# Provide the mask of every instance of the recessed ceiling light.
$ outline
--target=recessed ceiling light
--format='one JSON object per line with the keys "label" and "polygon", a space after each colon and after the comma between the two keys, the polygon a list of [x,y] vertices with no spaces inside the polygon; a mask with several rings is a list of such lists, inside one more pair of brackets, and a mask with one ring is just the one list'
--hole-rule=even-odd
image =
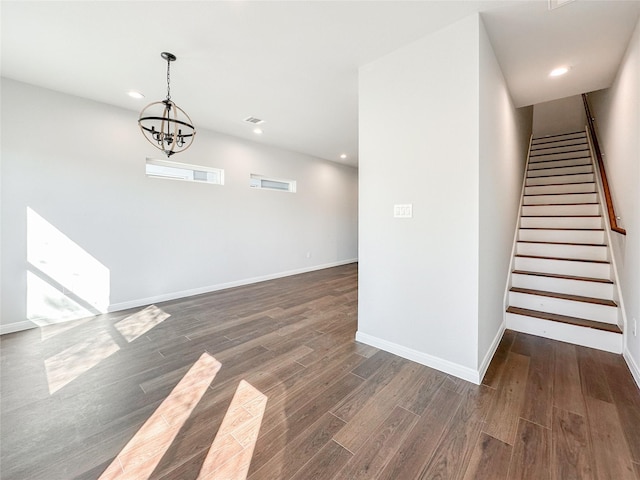
{"label": "recessed ceiling light", "polygon": [[554,69],[550,72],[549,76],[554,77],[560,76],[565,74],[569,71],[569,67],[563,66],[564,67],[559,67]]}
{"label": "recessed ceiling light", "polygon": [[135,91],[131,90],[133,91],[129,91],[128,94],[129,96],[135,99],[140,99],[144,98],[144,95],[142,93]]}
{"label": "recessed ceiling light", "polygon": [[261,135],[263,132],[263,130],[259,128],[257,128],[253,130],[254,133],[258,135]]}
{"label": "recessed ceiling light", "polygon": [[341,160],[342,159],[346,159],[347,157],[347,155],[343,153],[343,154],[340,155]]}

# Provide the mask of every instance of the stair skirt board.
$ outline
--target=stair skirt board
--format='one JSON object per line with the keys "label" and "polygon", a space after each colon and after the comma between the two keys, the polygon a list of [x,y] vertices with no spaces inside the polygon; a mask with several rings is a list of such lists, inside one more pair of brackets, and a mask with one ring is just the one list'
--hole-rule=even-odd
{"label": "stair skirt board", "polygon": [[506,328],[516,331],[592,348],[598,349],[618,354],[621,354],[623,350],[623,336],[619,333],[608,332],[564,323],[546,320],[528,316],[510,313],[506,313]]}

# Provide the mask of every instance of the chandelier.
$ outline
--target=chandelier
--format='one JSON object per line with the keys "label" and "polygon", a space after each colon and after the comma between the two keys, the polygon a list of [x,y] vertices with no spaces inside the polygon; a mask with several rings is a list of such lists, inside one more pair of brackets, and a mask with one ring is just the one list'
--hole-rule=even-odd
{"label": "chandelier", "polygon": [[186,150],[192,143],[196,132],[189,116],[171,100],[170,89],[170,64],[178,58],[169,52],[162,52],[161,57],[167,61],[167,95],[165,100],[152,103],[146,106],[140,114],[138,123],[143,134],[150,143],[163,152],[169,157],[174,154]]}

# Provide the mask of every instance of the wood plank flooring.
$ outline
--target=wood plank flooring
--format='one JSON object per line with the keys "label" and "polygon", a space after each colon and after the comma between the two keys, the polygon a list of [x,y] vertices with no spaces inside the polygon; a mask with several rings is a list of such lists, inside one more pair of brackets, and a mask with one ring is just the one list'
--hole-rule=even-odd
{"label": "wood plank flooring", "polygon": [[640,393],[620,356],[506,330],[483,383],[480,387],[354,341],[357,319],[357,268],[354,264],[8,335],[0,337],[1,360],[0,477],[4,480],[55,480],[125,478],[180,479],[391,479],[395,480],[432,479],[551,479],[640,480]]}

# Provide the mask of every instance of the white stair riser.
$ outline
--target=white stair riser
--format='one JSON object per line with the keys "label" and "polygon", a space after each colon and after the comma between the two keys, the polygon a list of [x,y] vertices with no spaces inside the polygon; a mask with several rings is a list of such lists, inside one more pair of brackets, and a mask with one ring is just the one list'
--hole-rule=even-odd
{"label": "white stair riser", "polygon": [[522,215],[527,216],[559,216],[557,215],[568,216],[600,215],[600,208],[599,204],[579,204],[577,205],[523,205],[522,210]]}
{"label": "white stair riser", "polygon": [[574,193],[572,194],[540,195],[528,196],[524,196],[524,205],[549,204],[561,204],[584,203],[597,203],[597,193]]}
{"label": "white stair riser", "polygon": [[598,349],[618,354],[622,353],[623,343],[623,336],[620,334],[556,322],[516,314],[506,313],[506,328],[511,330],[575,344]]}
{"label": "white stair riser", "polygon": [[509,305],[543,312],[575,317],[612,324],[617,324],[618,320],[618,309],[614,307],[569,300],[541,296],[515,292],[509,292]]}
{"label": "white stair riser", "polygon": [[602,217],[533,217],[521,217],[521,227],[527,228],[602,228]]}
{"label": "white stair riser", "polygon": [[605,232],[601,230],[588,231],[590,230],[557,230],[519,229],[518,240],[525,241],[569,242],[576,243],[604,244],[605,239]]}
{"label": "white stair riser", "polygon": [[535,137],[532,141],[532,145],[538,145],[542,143],[558,142],[565,141],[576,141],[576,139],[586,139],[586,133],[582,131],[566,134],[551,136],[547,136]]}
{"label": "white stair riser", "polygon": [[532,155],[548,154],[557,153],[562,153],[571,152],[575,150],[588,150],[588,143],[581,141],[577,140],[573,142],[566,142],[566,145],[558,145],[554,143],[548,144],[544,144],[533,146],[532,151]]}
{"label": "white stair riser", "polygon": [[536,170],[548,168],[553,168],[575,166],[579,166],[591,164],[591,160],[589,156],[585,158],[579,158],[564,160],[544,161],[534,162],[530,162],[528,169],[531,170]]}
{"label": "white stair riser", "polygon": [[606,263],[582,262],[578,261],[546,259],[523,257],[516,257],[514,263],[516,270],[546,273],[597,278],[604,279],[611,279],[611,269],[610,264]]}
{"label": "white stair riser", "polygon": [[596,282],[556,278],[514,273],[512,276],[512,286],[517,287],[552,292],[613,300],[614,296],[613,284]]}
{"label": "white stair riser", "polygon": [[529,157],[531,162],[543,161],[574,158],[583,157],[589,154],[589,150],[578,150],[578,151],[562,153],[557,153],[545,155],[546,154],[538,154],[532,153]]}
{"label": "white stair riser", "polygon": [[534,139],[532,143],[532,149],[564,146],[576,144],[584,144],[586,141],[586,137],[583,135],[573,137],[569,137],[565,139],[559,136],[560,140],[551,141],[542,139]]}
{"label": "white stair riser", "polygon": [[538,243],[530,243],[518,242],[516,248],[517,253],[523,255],[530,255],[552,257],[566,258],[588,260],[600,260],[604,261],[608,260],[608,251],[606,246],[569,245],[565,245]]}
{"label": "white stair riser", "polygon": [[587,193],[596,192],[595,183],[591,182],[592,183],[584,183],[566,184],[552,185],[530,186],[525,187],[525,195],[555,194],[581,193],[582,192]]}
{"label": "white stair riser", "polygon": [[544,177],[528,177],[526,180],[526,186],[550,185],[559,184],[570,184],[577,183],[594,182],[595,177],[593,173],[586,173],[584,174],[579,174],[567,176],[563,175]]}
{"label": "white stair riser", "polygon": [[593,168],[591,164],[575,166],[556,168],[530,169],[527,173],[527,178],[541,177],[556,176],[577,174],[586,173],[593,173]]}

